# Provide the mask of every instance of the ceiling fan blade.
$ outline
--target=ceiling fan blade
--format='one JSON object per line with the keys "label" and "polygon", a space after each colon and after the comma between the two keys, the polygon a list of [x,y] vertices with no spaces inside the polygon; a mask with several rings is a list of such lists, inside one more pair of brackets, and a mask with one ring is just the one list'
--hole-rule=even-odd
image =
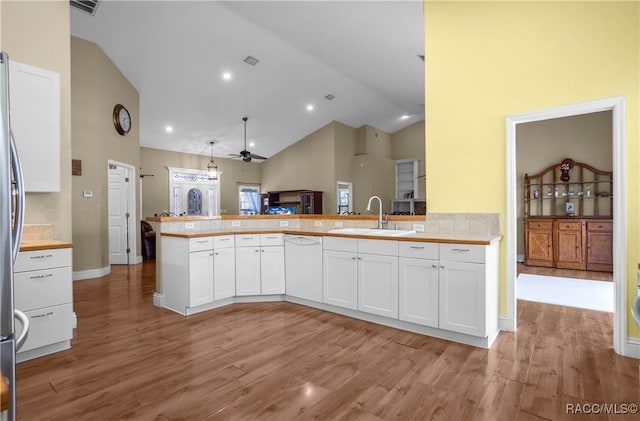
{"label": "ceiling fan blade", "polygon": [[268,158],[255,154],[251,153],[250,156],[251,158],[256,159],[262,160],[266,160]]}
{"label": "ceiling fan blade", "polygon": [[228,154],[228,156],[233,157],[239,158],[243,156],[239,154]]}

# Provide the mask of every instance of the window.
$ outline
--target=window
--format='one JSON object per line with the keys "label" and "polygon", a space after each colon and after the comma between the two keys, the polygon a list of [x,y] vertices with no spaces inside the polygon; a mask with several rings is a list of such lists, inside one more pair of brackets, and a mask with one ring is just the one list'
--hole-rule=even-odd
{"label": "window", "polygon": [[251,215],[260,213],[260,186],[239,185],[239,215]]}

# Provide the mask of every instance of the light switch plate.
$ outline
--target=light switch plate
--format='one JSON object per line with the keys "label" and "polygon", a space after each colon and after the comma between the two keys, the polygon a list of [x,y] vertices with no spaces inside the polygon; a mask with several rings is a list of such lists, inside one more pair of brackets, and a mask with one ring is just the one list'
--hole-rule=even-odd
{"label": "light switch plate", "polygon": [[343,226],[343,222],[341,221],[336,221],[335,223],[335,227],[338,228],[342,228]]}
{"label": "light switch plate", "polygon": [[425,228],[424,229],[424,224],[413,224],[413,230],[417,232],[424,232]]}
{"label": "light switch plate", "polygon": [[322,227],[322,221],[314,221],[314,227]]}
{"label": "light switch plate", "polygon": [[92,190],[83,190],[83,197],[86,198],[91,198],[93,197],[93,193]]}
{"label": "light switch plate", "polygon": [[231,224],[232,227],[240,227],[241,225],[241,221],[232,221]]}
{"label": "light switch plate", "polygon": [[289,221],[283,220],[285,221],[279,221],[280,228],[281,227],[288,227],[289,225]]}
{"label": "light switch plate", "polygon": [[185,229],[193,229],[194,227],[194,223],[190,222],[186,222],[188,223],[185,223]]}

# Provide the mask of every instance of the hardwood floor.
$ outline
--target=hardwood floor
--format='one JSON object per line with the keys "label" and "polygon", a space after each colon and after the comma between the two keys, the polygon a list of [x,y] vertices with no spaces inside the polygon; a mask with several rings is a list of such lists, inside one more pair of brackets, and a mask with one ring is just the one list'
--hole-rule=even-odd
{"label": "hardwood floor", "polygon": [[638,419],[631,415],[566,415],[566,404],[603,403],[640,404],[639,360],[617,356],[612,349],[612,314],[522,301],[518,302],[518,333],[501,333],[490,351],[376,325],[289,303],[237,304],[187,318],[152,305],[155,266],[153,262],[142,265],[113,267],[113,273],[105,278],[74,282],[74,308],[79,319],[71,350],[19,364],[17,368],[18,420],[308,420],[392,420],[575,420]]}
{"label": "hardwood floor", "polygon": [[530,274],[548,276],[582,279],[613,282],[613,273],[609,272],[586,271],[580,270],[564,269],[550,268],[544,267],[528,266],[522,263],[517,263],[517,274],[523,273]]}

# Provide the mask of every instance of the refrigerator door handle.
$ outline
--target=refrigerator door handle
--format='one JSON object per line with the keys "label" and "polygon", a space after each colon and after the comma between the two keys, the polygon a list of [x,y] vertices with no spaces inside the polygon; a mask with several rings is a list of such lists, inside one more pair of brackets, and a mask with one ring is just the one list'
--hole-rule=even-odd
{"label": "refrigerator door handle", "polygon": [[14,309],[14,314],[15,318],[22,324],[22,330],[20,336],[15,340],[15,344],[16,352],[23,346],[27,338],[30,326],[30,324],[28,316],[20,310]]}
{"label": "refrigerator door handle", "polygon": [[10,134],[10,145],[11,165],[13,178],[12,187],[12,197],[15,197],[15,203],[16,205],[12,230],[12,243],[13,261],[16,259],[19,251],[23,230],[24,210],[25,194],[22,168],[15,143],[12,132]]}

